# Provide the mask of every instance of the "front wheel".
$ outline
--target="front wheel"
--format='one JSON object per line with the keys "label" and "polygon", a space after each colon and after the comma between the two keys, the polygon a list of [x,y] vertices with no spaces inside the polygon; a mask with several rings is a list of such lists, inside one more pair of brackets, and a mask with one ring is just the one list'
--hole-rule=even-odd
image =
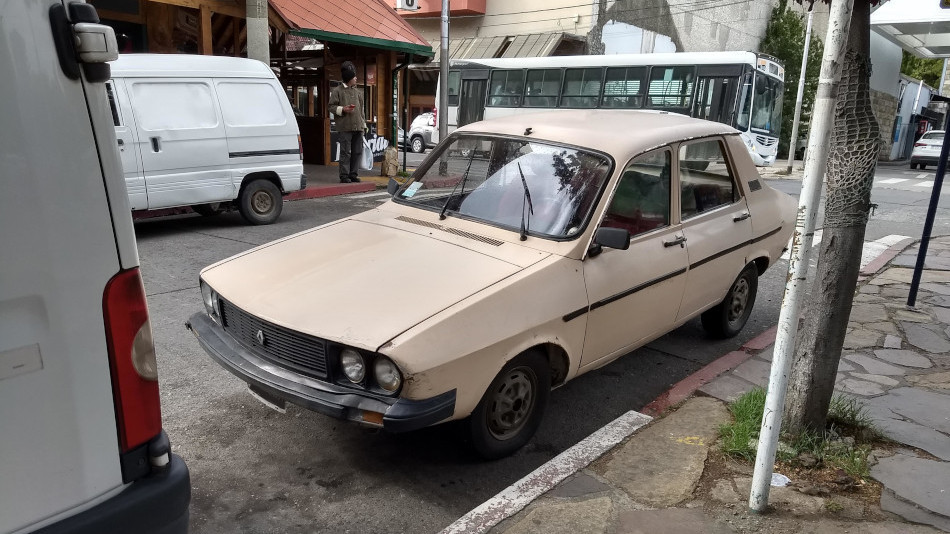
{"label": "front wheel", "polygon": [[263,225],[275,223],[281,212],[283,200],[279,189],[270,181],[263,179],[258,179],[249,183],[241,192],[238,205],[240,213],[247,222],[254,225]]}
{"label": "front wheel", "polygon": [[701,317],[703,327],[711,335],[718,338],[731,338],[738,334],[747,322],[753,308],[757,291],[758,271],[754,264],[750,264],[744,269],[733,283],[724,299],[719,304],[703,313]]}
{"label": "front wheel", "polygon": [[507,363],[491,384],[469,419],[469,429],[474,450],[485,459],[496,459],[510,455],[526,444],[537,430],[547,402],[550,390],[550,371],[547,360],[540,352],[530,351],[522,354]]}

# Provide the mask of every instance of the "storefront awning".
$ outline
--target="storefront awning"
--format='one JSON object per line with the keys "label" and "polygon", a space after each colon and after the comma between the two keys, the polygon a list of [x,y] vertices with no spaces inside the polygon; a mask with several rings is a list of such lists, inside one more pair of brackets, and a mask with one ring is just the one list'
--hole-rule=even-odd
{"label": "storefront awning", "polygon": [[924,58],[943,58],[950,57],[950,9],[941,9],[939,0],[890,0],[882,5],[871,14],[871,26],[873,30],[916,56]]}
{"label": "storefront awning", "polygon": [[[531,57],[544,57],[554,55],[563,44],[567,43],[582,46],[585,40],[581,37],[561,32],[551,32],[508,36],[482,37],[451,39],[449,43],[449,54],[451,59],[508,58]],[[437,40],[431,43],[435,55],[432,64],[437,65],[439,61],[440,42]]]}
{"label": "storefront awning", "polygon": [[432,47],[391,7],[381,0],[351,0],[347,2],[332,2],[324,0],[269,0],[274,9],[289,23],[291,34],[325,41],[406,53],[429,57],[433,55]]}

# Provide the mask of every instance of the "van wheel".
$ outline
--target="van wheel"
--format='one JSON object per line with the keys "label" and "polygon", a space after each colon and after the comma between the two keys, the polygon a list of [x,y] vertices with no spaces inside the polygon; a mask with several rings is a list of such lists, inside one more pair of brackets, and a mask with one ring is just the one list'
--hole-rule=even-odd
{"label": "van wheel", "polygon": [[733,283],[723,301],[701,315],[702,326],[711,336],[719,338],[731,338],[738,334],[747,322],[753,308],[757,292],[758,271],[754,264],[750,264],[744,269]]}
{"label": "van wheel", "polygon": [[414,136],[411,140],[410,147],[411,151],[415,153],[423,153],[425,146],[422,137],[418,136]]}
{"label": "van wheel", "polygon": [[205,217],[217,215],[223,212],[222,208],[221,203],[216,202],[214,203],[210,203],[190,206],[192,210],[200,215]]}
{"label": "van wheel", "polygon": [[546,358],[537,351],[528,351],[508,362],[490,385],[469,419],[469,431],[475,452],[486,459],[496,459],[510,455],[526,444],[536,432],[544,412],[550,391],[550,369]]}
{"label": "van wheel", "polygon": [[263,179],[258,179],[251,182],[242,190],[239,200],[239,210],[244,219],[249,223],[255,225],[273,224],[281,213],[283,200],[279,189],[270,181]]}

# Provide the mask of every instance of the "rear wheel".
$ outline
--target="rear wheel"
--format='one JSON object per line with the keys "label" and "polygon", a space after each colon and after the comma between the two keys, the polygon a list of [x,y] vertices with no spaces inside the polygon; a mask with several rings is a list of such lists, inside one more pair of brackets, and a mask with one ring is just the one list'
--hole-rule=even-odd
{"label": "rear wheel", "polygon": [[469,429],[474,449],[482,458],[495,459],[510,455],[526,444],[537,430],[547,402],[550,390],[550,370],[546,359],[539,351],[528,351],[508,362],[491,384],[469,419]]}
{"label": "rear wheel", "polygon": [[221,203],[215,202],[216,203],[211,203],[196,205],[191,206],[191,209],[195,212],[203,216],[213,216],[222,213],[223,209]]}
{"label": "rear wheel", "polygon": [[726,296],[719,304],[703,313],[701,317],[703,327],[711,335],[718,338],[731,338],[738,334],[747,322],[753,308],[757,292],[758,271],[754,264],[749,264],[740,274],[734,282]]}
{"label": "rear wheel", "polygon": [[282,210],[282,197],[279,189],[270,181],[263,179],[258,179],[251,182],[242,190],[239,200],[239,211],[246,221],[254,225],[272,224],[277,220]]}
{"label": "rear wheel", "polygon": [[425,145],[422,137],[418,136],[414,136],[411,140],[410,147],[412,152],[417,153],[421,153],[424,151]]}
{"label": "rear wheel", "polygon": [[910,163],[910,167],[912,170],[917,168],[919,164],[911,162],[913,163]]}
{"label": "rear wheel", "polygon": [[921,170],[926,170],[926,164],[922,163],[920,163],[919,166]]}

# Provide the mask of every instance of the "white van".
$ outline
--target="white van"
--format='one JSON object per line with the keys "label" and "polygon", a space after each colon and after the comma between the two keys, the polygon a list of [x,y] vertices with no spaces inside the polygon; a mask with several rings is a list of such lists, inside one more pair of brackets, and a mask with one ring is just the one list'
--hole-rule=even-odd
{"label": "white van", "polygon": [[91,4],[58,0],[6,0],[0,22],[0,92],[0,252],[0,533],[186,533],[191,480],[183,459],[172,454],[162,424],[156,362],[129,205],[121,170],[105,87],[116,46],[113,30],[100,24]]}
{"label": "white van", "polygon": [[282,209],[282,195],[305,187],[299,130],[289,101],[271,69],[258,61],[238,58],[188,55],[128,54],[112,63],[112,80],[107,84],[116,136],[132,210],[145,210],[189,206],[202,215],[211,215],[234,206],[250,224],[269,224],[276,221]]}

